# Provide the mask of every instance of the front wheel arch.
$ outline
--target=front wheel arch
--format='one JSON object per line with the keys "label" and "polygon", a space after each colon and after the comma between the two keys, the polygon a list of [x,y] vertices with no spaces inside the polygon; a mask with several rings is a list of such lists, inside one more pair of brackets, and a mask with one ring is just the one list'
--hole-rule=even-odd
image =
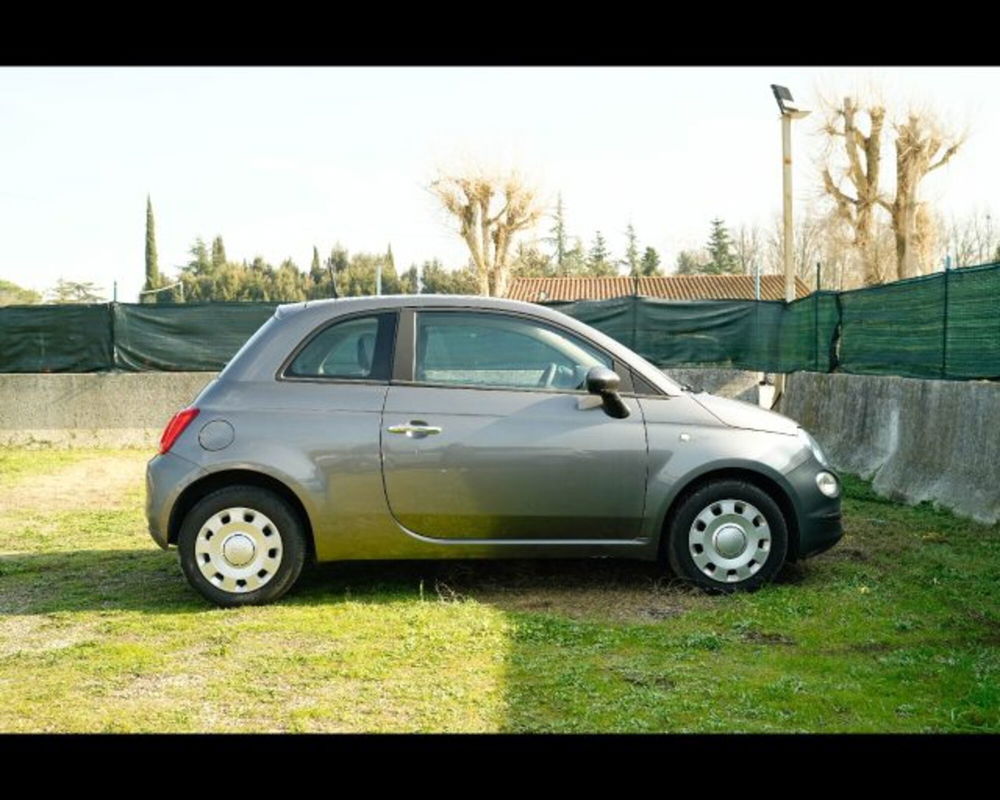
{"label": "front wheel arch", "polygon": [[799,559],[799,533],[798,516],[793,502],[789,494],[777,481],[758,471],[741,467],[726,467],[699,474],[688,481],[680,490],[676,492],[661,521],[657,551],[661,558],[665,558],[670,528],[677,510],[688,496],[710,482],[729,479],[743,481],[754,485],[771,496],[779,507],[784,518],[788,533],[788,548],[786,560],[791,562]]}

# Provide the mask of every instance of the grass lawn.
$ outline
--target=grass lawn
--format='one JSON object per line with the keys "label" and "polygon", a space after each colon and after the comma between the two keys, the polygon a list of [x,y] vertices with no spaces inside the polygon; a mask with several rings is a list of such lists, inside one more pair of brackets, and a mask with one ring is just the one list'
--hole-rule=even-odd
{"label": "grass lawn", "polygon": [[847,482],[845,539],[826,555],[785,569],[778,583],[751,595],[708,597],[676,583],[649,564],[603,561],[359,563],[323,565],[307,573],[296,590],[275,606],[232,610],[212,609],[187,587],[174,552],[162,552],[149,540],[142,511],[142,469],[148,453],[137,451],[0,451],[0,731],[471,731],[676,732],[775,731],[853,732],[1000,731],[1000,528],[978,525],[924,505],[913,508],[882,501],[859,479]]}

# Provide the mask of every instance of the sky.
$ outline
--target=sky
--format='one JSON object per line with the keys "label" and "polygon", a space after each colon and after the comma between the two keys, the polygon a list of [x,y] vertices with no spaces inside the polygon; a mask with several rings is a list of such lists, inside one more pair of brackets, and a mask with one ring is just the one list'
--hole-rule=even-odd
{"label": "sky", "polygon": [[[223,236],[229,259],[262,257],[276,265],[289,256],[307,270],[314,244],[324,256],[338,242],[351,251],[383,251],[391,244],[398,270],[437,256],[449,269],[466,263],[464,245],[426,187],[438,170],[472,162],[517,169],[536,187],[548,208],[562,194],[569,232],[588,246],[599,228],[617,257],[624,252],[626,225],[633,223],[642,247],[653,245],[670,268],[680,250],[703,245],[713,216],[730,224],[771,224],[781,207],[781,144],[778,112],[769,84],[785,84],[799,102],[816,109],[819,92],[836,98],[861,86],[878,85],[890,109],[915,103],[931,108],[969,139],[950,165],[929,175],[923,193],[948,218],[999,207],[1000,165],[1000,68],[568,68],[0,68],[0,278],[43,291],[60,279],[95,282],[109,298],[116,280],[119,301],[135,301],[144,279],[145,201],[152,196],[161,272],[173,276],[196,237]],[[795,202],[798,210],[818,194],[819,113],[793,125]],[[548,220],[531,235],[548,236]]]}

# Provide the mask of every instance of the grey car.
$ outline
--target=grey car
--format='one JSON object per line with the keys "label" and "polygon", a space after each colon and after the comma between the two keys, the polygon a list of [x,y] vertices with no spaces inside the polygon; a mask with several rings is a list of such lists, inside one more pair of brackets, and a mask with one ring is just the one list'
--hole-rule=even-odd
{"label": "grey car", "polygon": [[184,573],[194,588],[215,604],[226,606],[272,602],[293,587],[306,562],[363,559],[603,557],[661,560],[679,576],[709,591],[753,590],[773,577],[785,562],[823,552],[841,538],[840,482],[815,441],[791,419],[752,405],[688,390],[627,348],[593,328],[547,307],[484,297],[417,295],[314,301],[280,306],[195,400],[170,421],[147,471],[147,514],[151,536],[163,549],[176,545]]}

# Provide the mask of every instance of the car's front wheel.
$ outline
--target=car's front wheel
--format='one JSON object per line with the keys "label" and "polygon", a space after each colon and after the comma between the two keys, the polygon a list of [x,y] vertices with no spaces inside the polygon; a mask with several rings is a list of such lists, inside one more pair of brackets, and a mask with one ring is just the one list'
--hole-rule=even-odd
{"label": "car's front wheel", "polygon": [[753,591],[774,577],[784,564],[788,547],[788,528],[781,509],[769,494],[754,484],[739,480],[723,479],[704,484],[683,497],[668,523],[666,550],[670,566],[676,574],[709,591]]}
{"label": "car's front wheel", "polygon": [[287,502],[269,490],[253,486],[229,486],[211,493],[198,502],[185,517],[178,535],[178,547],[182,569],[191,585],[208,600],[220,606],[258,605],[275,601],[291,588],[301,573],[306,558],[306,542],[302,522]]}

